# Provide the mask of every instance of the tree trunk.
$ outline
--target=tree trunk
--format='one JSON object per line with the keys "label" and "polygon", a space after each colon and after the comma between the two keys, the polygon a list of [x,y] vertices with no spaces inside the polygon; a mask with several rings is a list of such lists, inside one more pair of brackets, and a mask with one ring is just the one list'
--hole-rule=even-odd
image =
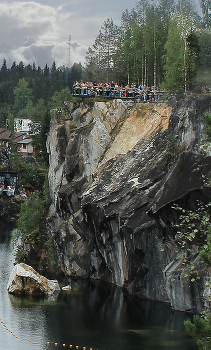
{"label": "tree trunk", "polygon": [[158,86],[157,85],[157,53],[156,42],[155,27],[154,25],[154,87]]}

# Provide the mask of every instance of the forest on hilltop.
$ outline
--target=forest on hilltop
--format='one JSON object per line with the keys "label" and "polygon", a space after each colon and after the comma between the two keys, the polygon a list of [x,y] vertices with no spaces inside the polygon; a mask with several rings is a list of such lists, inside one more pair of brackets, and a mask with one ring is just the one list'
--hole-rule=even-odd
{"label": "forest on hilltop", "polygon": [[92,47],[88,48],[84,72],[84,79],[87,81],[102,81],[107,82],[113,80],[124,85],[133,83],[140,84],[145,84],[148,86],[161,86],[174,91],[187,91],[191,89],[199,89],[201,86],[210,85],[211,61],[211,1],[207,0],[199,0],[200,11],[193,0],[161,0],[157,1],[151,0],[139,0],[135,8],[130,11],[126,10],[122,14],[121,26],[115,25],[112,19],[107,19],[104,23],[99,32]]}

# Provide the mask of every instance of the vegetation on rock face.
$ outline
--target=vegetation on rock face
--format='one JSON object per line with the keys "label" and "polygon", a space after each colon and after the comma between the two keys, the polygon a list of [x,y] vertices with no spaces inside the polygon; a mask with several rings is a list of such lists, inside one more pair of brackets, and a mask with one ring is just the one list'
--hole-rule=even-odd
{"label": "vegetation on rock face", "polygon": [[[197,342],[198,346],[200,350],[210,350],[211,348],[211,314],[209,311],[205,311],[200,315],[194,315],[193,322],[189,321],[191,320],[185,321],[185,326],[188,332]],[[211,227],[209,222],[209,231],[207,235],[207,245],[206,249],[201,251],[200,254],[203,261],[209,266],[211,266]]]}
{"label": "vegetation on rock face", "polygon": [[[209,266],[211,266],[211,234],[210,211],[211,203],[207,203],[206,207],[200,206],[197,212],[193,213],[193,212],[184,213],[186,214],[181,216],[181,224],[182,230],[179,231],[178,234],[181,240],[181,245],[186,246],[188,241],[192,241],[198,237],[198,239],[202,239],[202,245],[205,237],[205,243],[200,252],[201,259]],[[184,323],[188,332],[197,342],[198,346],[200,350],[211,350],[211,314],[208,310],[199,315],[194,315],[193,322],[189,321],[189,320]],[[207,123],[207,134],[210,138],[211,134],[211,115],[206,112],[205,116]],[[209,281],[206,287],[210,287],[210,283]],[[185,226],[187,228],[184,230]]]}
{"label": "vegetation on rock face", "polygon": [[14,154],[10,156],[10,168],[18,173],[19,179],[18,184],[20,187],[29,184],[36,189],[40,191],[42,191],[45,180],[46,175],[48,168],[45,163],[43,159],[39,158],[38,161],[39,161],[39,165],[35,166],[30,164],[26,164],[23,158],[17,155],[18,154]]}
{"label": "vegetation on rock face", "polygon": [[205,112],[205,117],[207,125],[207,127],[206,132],[209,137],[211,137],[211,114],[207,112],[206,114]]}
{"label": "vegetation on rock face", "polygon": [[200,279],[198,268],[198,262],[196,267],[195,258],[197,254],[200,254],[203,260],[206,260],[202,257],[207,257],[207,261],[210,254],[209,234],[210,232],[210,211],[211,203],[203,204],[201,201],[197,200],[197,203],[194,203],[195,210],[188,210],[181,207],[175,204],[172,208],[180,213],[179,219],[179,223],[175,225],[177,229],[177,233],[175,236],[175,240],[178,250],[177,259],[183,262],[185,269],[184,277],[189,277],[191,282],[195,282],[196,280]]}
{"label": "vegetation on rock face", "polygon": [[48,212],[50,201],[47,177],[46,179],[43,193],[37,191],[37,192],[30,194],[28,200],[21,204],[21,208],[17,224],[17,230],[13,237],[13,243],[18,245],[17,247],[16,258],[17,262],[25,262],[40,270],[44,270],[52,272],[56,272],[57,268],[57,256],[52,237],[48,238],[46,231],[46,219]]}
{"label": "vegetation on rock face", "polygon": [[170,135],[167,142],[166,153],[168,156],[170,161],[169,162],[170,165],[174,163],[174,162],[178,156],[179,152],[178,147],[178,142],[177,138],[173,135]]}
{"label": "vegetation on rock face", "polygon": [[42,198],[40,198],[39,193],[37,192],[30,195],[27,201],[22,204],[18,221],[17,226],[17,233],[14,235],[13,240],[15,242],[20,238],[24,243],[33,244],[37,243],[42,242],[43,234],[45,226],[45,204]]}

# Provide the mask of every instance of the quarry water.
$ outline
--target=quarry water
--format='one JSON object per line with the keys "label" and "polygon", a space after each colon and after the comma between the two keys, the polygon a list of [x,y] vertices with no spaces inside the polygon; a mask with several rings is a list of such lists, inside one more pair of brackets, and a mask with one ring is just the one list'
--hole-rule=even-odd
{"label": "quarry water", "polygon": [[172,311],[169,305],[137,299],[131,299],[125,298],[121,290],[106,284],[82,283],[74,282],[71,292],[62,291],[57,300],[40,300],[16,297],[8,294],[6,289],[9,275],[14,263],[14,251],[11,240],[13,229],[10,225],[0,222],[0,325],[0,350],[48,350],[69,348],[83,350],[92,348],[94,350],[163,350],[167,349],[176,350],[194,350],[198,347],[187,335],[183,323],[189,316],[181,312]]}

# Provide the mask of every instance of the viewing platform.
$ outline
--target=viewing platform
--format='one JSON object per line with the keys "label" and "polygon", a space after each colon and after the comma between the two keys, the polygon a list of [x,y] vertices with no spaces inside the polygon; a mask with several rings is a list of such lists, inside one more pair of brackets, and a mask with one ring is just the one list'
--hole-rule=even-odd
{"label": "viewing platform", "polygon": [[142,89],[134,87],[126,87],[112,86],[109,84],[95,84],[91,85],[83,84],[74,84],[72,91],[72,96],[76,97],[85,98],[98,98],[119,99],[134,100],[147,101],[151,102],[159,100],[163,97],[164,91],[158,88],[151,88],[147,87]]}

